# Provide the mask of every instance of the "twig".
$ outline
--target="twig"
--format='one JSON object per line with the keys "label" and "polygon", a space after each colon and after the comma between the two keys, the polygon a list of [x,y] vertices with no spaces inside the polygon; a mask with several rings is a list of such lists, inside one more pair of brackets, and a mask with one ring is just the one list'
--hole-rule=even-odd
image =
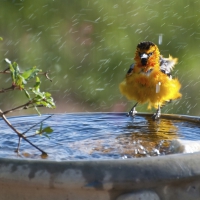
{"label": "twig", "polygon": [[[53,116],[53,114],[47,117],[41,121],[35,124],[28,129],[24,132],[22,134],[24,135],[33,128],[39,124]],[[35,133],[34,135],[26,136],[26,138],[31,137],[36,135]]]}
{"label": "twig", "polygon": [[18,137],[18,145],[16,150],[15,151],[15,152],[19,152],[20,145],[21,141],[21,137]]}
{"label": "twig", "polygon": [[48,73],[50,72],[45,72],[44,74],[46,78],[52,82],[52,79],[49,78]]}
{"label": "twig", "polygon": [[10,112],[17,111],[15,110],[27,109],[27,107],[32,103],[30,101],[22,105],[11,109],[3,112],[4,115]]}
{"label": "twig", "polygon": [[[38,72],[39,75],[43,75],[49,80],[52,82],[52,79],[48,76],[49,72]],[[9,68],[5,69],[4,71],[0,71],[0,74],[10,74],[11,73],[9,69]],[[21,74],[23,74],[23,72],[18,72]]]}
{"label": "twig", "polygon": [[[27,142],[38,150],[44,155],[47,155],[47,153],[35,145],[31,142],[22,134],[15,128],[14,128],[10,122],[8,121],[6,117],[2,111],[3,110],[0,110],[0,114],[3,119],[7,124],[18,136],[20,138],[19,141],[19,143],[20,143],[20,141],[21,137],[22,138]],[[21,144],[19,144],[18,144],[18,148],[19,148],[20,145]],[[19,149],[16,149],[18,150],[19,150]]]}
{"label": "twig", "polygon": [[13,91],[16,87],[12,85],[12,86],[5,89],[0,90],[0,93],[5,93],[6,92]]}
{"label": "twig", "polygon": [[0,71],[1,74],[10,74],[10,72],[9,68],[7,68],[3,71]]}
{"label": "twig", "polygon": [[9,67],[7,68],[2,72],[6,73],[9,73],[10,72],[10,68]]}
{"label": "twig", "polygon": [[13,108],[9,110],[3,112],[4,115],[9,113],[10,112],[21,110],[30,108],[39,107],[44,107],[44,105],[40,105],[28,106],[32,104],[31,101],[29,104],[27,103],[23,105],[19,106],[15,108]]}

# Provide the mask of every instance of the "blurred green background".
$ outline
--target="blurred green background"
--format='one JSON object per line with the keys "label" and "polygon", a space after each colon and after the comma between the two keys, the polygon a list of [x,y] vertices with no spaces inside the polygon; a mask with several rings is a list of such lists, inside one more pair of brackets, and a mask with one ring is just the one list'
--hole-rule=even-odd
{"label": "blurred green background", "polygon": [[[184,0],[158,0],[160,1],[150,0],[144,1],[136,0],[33,0],[0,0],[0,36],[4,39],[0,44],[0,66],[2,71],[6,68],[5,57],[18,63],[22,70],[34,66],[50,72],[50,76],[53,80],[52,83],[43,78],[42,89],[51,92],[57,105],[55,110],[44,109],[42,112],[66,112],[91,111],[95,112],[108,111],[128,111],[133,104],[120,94],[118,86],[125,76],[130,64],[132,64],[136,46],[139,42],[148,40],[158,44],[161,54],[168,58],[169,53],[174,57],[178,57],[179,62],[172,74],[179,79],[182,85],[181,93],[183,94],[182,99],[174,102],[164,107],[163,112],[194,115],[200,115],[199,93],[200,87],[200,71],[199,67],[200,51],[200,1]],[[11,93],[1,94],[0,108],[4,109],[21,104],[25,102],[24,94],[20,94],[20,91]],[[1,88],[4,88],[9,80],[9,76],[1,74]],[[146,112],[147,105],[139,105],[138,111]]]}

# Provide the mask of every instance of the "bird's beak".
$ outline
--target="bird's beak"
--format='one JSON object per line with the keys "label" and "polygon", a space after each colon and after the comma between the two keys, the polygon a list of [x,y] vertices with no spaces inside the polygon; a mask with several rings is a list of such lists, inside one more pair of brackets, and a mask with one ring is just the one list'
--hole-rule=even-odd
{"label": "bird's beak", "polygon": [[142,65],[145,66],[147,64],[148,56],[146,53],[142,53],[140,56]]}

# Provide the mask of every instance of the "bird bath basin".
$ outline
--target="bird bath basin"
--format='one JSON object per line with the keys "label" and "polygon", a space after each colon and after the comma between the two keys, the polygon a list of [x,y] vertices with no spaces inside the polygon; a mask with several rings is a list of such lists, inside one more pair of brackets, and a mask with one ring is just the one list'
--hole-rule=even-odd
{"label": "bird bath basin", "polygon": [[[180,200],[189,199],[194,200],[200,198],[200,155],[199,151],[200,129],[200,119],[196,117],[173,115],[162,115],[161,119],[157,121],[153,121],[149,114],[138,114],[134,119],[126,117],[125,113],[78,113],[74,114],[56,114],[43,123],[51,126],[54,130],[51,136],[50,140],[38,136],[30,140],[47,152],[49,156],[45,160],[39,156],[38,152],[23,141],[19,155],[14,153],[14,149],[17,145],[17,139],[14,133],[1,121],[0,160],[0,200],[19,199],[26,199],[49,200],[54,199],[58,200],[73,199],[90,200],[94,199],[105,200],[114,199],[121,200],[138,199],[171,200],[171,199]],[[41,120],[42,117],[30,116],[14,117],[9,119],[14,126],[22,130],[26,129]]]}

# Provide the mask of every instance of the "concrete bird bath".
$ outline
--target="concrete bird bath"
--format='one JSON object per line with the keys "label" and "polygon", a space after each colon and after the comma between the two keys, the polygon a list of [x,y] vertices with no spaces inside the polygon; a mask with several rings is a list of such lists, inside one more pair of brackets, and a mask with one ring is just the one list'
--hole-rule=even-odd
{"label": "concrete bird bath", "polygon": [[[133,120],[126,117],[124,113],[94,113],[82,114],[76,114],[54,115],[51,120],[45,123],[51,124],[55,132],[47,143],[44,142],[44,138],[35,141],[49,153],[48,159],[39,159],[36,153],[32,149],[27,151],[27,147],[22,145],[22,151],[18,158],[9,148],[5,150],[6,146],[10,143],[11,146],[16,144],[8,141],[10,134],[9,132],[7,140],[4,135],[1,141],[0,148],[0,200],[14,200],[22,199],[35,200],[55,200],[94,200],[147,200],[195,200],[200,199],[200,156],[198,142],[197,142],[200,132],[199,118],[195,117],[175,115],[163,115],[159,122],[152,122],[148,114],[140,114]],[[31,120],[36,119],[32,116],[27,117],[11,118],[12,123],[18,123],[22,126],[31,124]],[[4,126],[3,131],[7,131]]]}

